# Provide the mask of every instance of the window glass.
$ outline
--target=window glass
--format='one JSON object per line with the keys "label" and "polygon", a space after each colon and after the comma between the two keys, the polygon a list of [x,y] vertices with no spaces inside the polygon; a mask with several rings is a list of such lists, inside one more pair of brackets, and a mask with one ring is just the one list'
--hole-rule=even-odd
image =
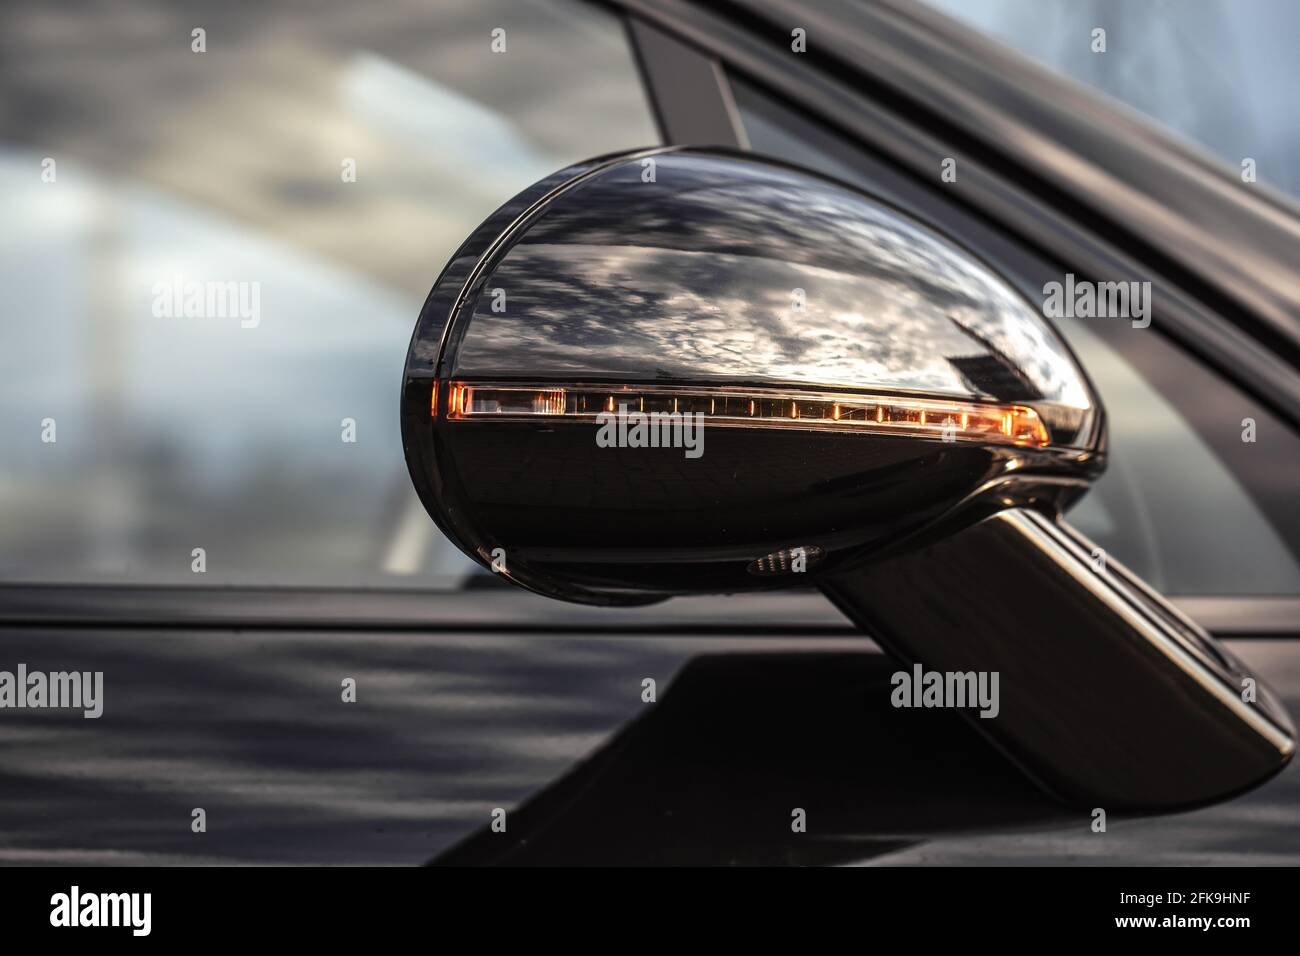
{"label": "window glass", "polygon": [[1293,0],[966,0],[927,0],[931,5],[1061,73],[1117,99],[1205,147],[1239,171],[1243,160],[1252,159],[1256,178],[1300,197],[1300,168],[1293,160],[1300,151],[1300,114],[1295,107],[1297,39],[1300,35],[1300,5]]}
{"label": "window glass", "polygon": [[[1094,333],[1083,318],[1054,320],[1097,387],[1108,415],[1108,471],[1070,513],[1070,522],[1158,589],[1168,594],[1300,594],[1300,566],[1277,530],[1236,477],[1179,412],[1124,356],[1120,348]],[[1170,345],[1162,351],[1164,361],[1178,365],[1194,361]],[[1251,455],[1253,446],[1242,443],[1241,456]],[[1134,330],[1128,334],[1151,334],[1146,330]]]}
{"label": "window glass", "polygon": [[0,289],[0,580],[426,586],[464,575],[469,563],[439,535],[412,492],[399,437],[398,394],[406,349],[422,301],[454,248],[500,203],[553,170],[592,155],[655,144],[657,137],[620,21],[606,12],[562,0],[411,0],[250,3],[134,2],[70,6],[15,0],[5,5],[0,42]]}
{"label": "window glass", "polygon": [[[1300,566],[1283,535],[1261,508],[1239,476],[1252,474],[1254,445],[1237,442],[1233,460],[1223,460],[1181,413],[1124,355],[1124,341],[1101,336],[1082,319],[1055,320],[1097,388],[1108,415],[1109,455],[1107,470],[1069,515],[1074,526],[1152,585],[1168,594],[1300,594]],[[865,155],[803,115],[798,114],[743,82],[734,82],[735,96],[753,150],[800,164],[864,188],[903,207],[916,209],[915,187],[905,186],[905,178]],[[1217,405],[1233,412],[1222,417],[1227,426],[1237,429],[1238,409],[1250,406],[1235,391],[1204,369],[1192,368],[1193,359],[1148,328],[1124,334],[1142,335],[1145,349],[1173,378],[1204,378],[1219,394]],[[996,239],[985,226],[960,226],[955,214],[941,225],[993,259]],[[1041,271],[1013,276],[1026,292],[1060,276],[1021,255],[1017,256],[1017,268]],[[1297,443],[1292,436],[1278,436],[1273,440]]]}

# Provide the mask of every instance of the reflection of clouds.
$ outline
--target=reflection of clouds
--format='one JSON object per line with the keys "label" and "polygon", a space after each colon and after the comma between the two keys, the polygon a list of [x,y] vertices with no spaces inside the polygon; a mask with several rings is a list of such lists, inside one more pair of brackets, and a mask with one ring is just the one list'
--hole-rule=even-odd
{"label": "reflection of clouds", "polygon": [[[860,387],[865,384],[969,394],[970,389],[944,355],[971,352],[974,345],[950,323],[936,324],[932,340],[916,336],[909,317],[921,302],[915,291],[886,281],[866,279],[813,267],[747,257],[631,247],[613,249],[529,245],[516,250],[491,281],[508,289],[516,322],[486,322],[461,357],[462,369],[476,374],[495,355],[509,355],[526,367],[542,365],[557,372],[635,374],[651,362],[656,376],[680,378],[721,375]],[[791,288],[809,290],[804,312],[791,311]],[[518,325],[525,325],[533,334],[520,335]]]}
{"label": "reflection of clouds", "polygon": [[[659,158],[656,184],[641,183],[638,162],[617,168],[561,197],[504,259],[488,282],[508,290],[509,309],[497,315],[484,300],[458,358],[458,375],[621,375],[654,378],[727,377],[854,387],[874,386],[990,397],[990,382],[970,379],[978,363],[949,361],[987,357],[1010,362],[1025,378],[1021,394],[996,394],[1002,398],[1042,398],[1086,408],[1086,392],[1060,341],[1012,290],[960,250],[884,207],[830,184],[774,167],[692,155]],[[794,288],[806,289],[805,311],[792,310]]]}

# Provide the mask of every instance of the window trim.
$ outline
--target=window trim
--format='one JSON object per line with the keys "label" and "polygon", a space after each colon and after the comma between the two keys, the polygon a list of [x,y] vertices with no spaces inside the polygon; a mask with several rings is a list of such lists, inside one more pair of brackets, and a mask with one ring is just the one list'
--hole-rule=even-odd
{"label": "window trim", "polygon": [[728,76],[717,58],[708,55],[638,18],[626,18],[629,42],[665,146],[703,145],[750,149]]}
{"label": "window trim", "polygon": [[[711,595],[684,597],[646,607],[612,608],[559,603],[491,580],[489,584],[457,592],[395,590],[107,585],[0,585],[0,630],[32,629],[159,630],[197,631],[298,630],[341,632],[404,631],[408,632],[601,634],[615,639],[627,635],[816,636],[866,638],[819,591],[800,590],[747,595],[740,599]],[[1300,639],[1300,596],[1190,596],[1170,598],[1179,609],[1217,637],[1229,639]]]}

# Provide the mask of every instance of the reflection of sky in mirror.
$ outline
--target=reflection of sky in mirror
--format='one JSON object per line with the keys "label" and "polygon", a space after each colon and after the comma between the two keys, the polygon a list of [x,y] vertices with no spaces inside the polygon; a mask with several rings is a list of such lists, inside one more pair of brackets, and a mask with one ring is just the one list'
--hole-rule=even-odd
{"label": "reflection of sky in mirror", "polygon": [[[469,563],[440,537],[410,488],[400,441],[396,396],[415,315],[443,263],[479,222],[512,194],[566,164],[590,155],[652,143],[656,135],[618,22],[569,2],[393,2],[359,5],[334,0],[304,9],[292,5],[122,4],[98,12],[19,2],[6,5],[0,40],[0,199],[8,227],[0,235],[0,440],[9,451],[0,466],[0,579],[192,581],[190,549],[208,549],[207,583],[441,584],[462,577]],[[241,329],[238,318],[157,318],[152,313],[154,285],[174,278],[259,284],[260,325]],[[501,24],[509,31],[509,57],[488,53],[490,29]],[[199,22],[208,29],[208,53],[190,52],[190,29]],[[57,421],[57,444],[41,444],[41,419]],[[57,160],[57,182],[41,183],[41,159]],[[356,420],[357,443],[342,442],[342,419]],[[343,158],[356,159],[356,182],[341,181]]]}
{"label": "reflection of sky in mirror", "polygon": [[[1087,394],[1062,344],[1023,300],[982,265],[943,240],[873,201],[815,179],[772,167],[694,157],[660,157],[655,184],[643,183],[633,162],[561,196],[494,272],[487,285],[507,290],[506,312],[494,314],[490,298],[482,298],[458,359],[458,374],[491,376],[524,366],[536,375],[639,375],[650,378],[733,377],[744,380],[789,381],[856,388],[883,387],[1024,400],[1040,397],[1076,407],[1087,407]],[[991,356],[1019,371],[1024,380],[1019,394],[994,394],[969,374],[978,364],[951,361]],[[793,289],[806,292],[802,312],[792,304]]]}

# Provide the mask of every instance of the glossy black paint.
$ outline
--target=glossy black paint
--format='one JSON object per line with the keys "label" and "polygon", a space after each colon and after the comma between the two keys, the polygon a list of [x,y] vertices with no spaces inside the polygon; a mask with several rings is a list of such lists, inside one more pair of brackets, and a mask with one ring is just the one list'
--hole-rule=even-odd
{"label": "glossy black paint", "polygon": [[[1233,803],[1093,834],[1074,811],[1056,817],[1014,767],[952,711],[897,711],[887,702],[894,663],[854,632],[819,594],[803,592],[675,600],[644,609],[598,609],[546,600],[512,587],[497,594],[298,594],[295,622],[271,621],[285,598],[272,588],[242,602],[263,624],[228,606],[210,626],[146,624],[128,596],[99,596],[98,623],[4,625],[7,659],[49,669],[104,670],[108,696],[102,720],[32,709],[5,712],[10,744],[0,751],[0,865],[413,865],[440,854],[490,822],[493,807],[509,809],[509,830],[476,841],[485,853],[561,864],[584,860],[647,863],[672,857],[711,865],[774,858],[774,844],[789,844],[791,806],[807,808],[811,829],[791,860],[809,858],[834,825],[836,857],[900,863],[1057,864],[1072,858],[1111,864],[1294,864],[1300,860],[1300,765]],[[1300,704],[1295,639],[1233,643],[1279,689],[1293,712]],[[532,798],[558,783],[576,801],[535,820]],[[206,597],[176,596],[180,622],[223,602],[209,588]],[[357,706],[339,704],[335,675],[355,676],[363,693]],[[641,703],[639,674],[659,679],[658,704]],[[198,805],[209,811],[209,833],[192,833],[189,812]],[[342,625],[327,629],[303,623],[313,613]],[[68,615],[76,604],[50,601],[49,615]],[[404,609],[405,627],[392,626],[392,606]]]}
{"label": "glossy black paint", "polygon": [[[433,865],[822,865],[885,857],[914,843],[918,835],[1070,825],[1078,813],[1043,793],[970,724],[951,711],[904,712],[889,706],[891,674],[898,666],[884,654],[856,652],[805,651],[709,654],[693,657],[676,676],[669,691],[593,754],[511,812],[505,834],[486,826],[429,862]],[[817,829],[802,834],[785,825],[793,807],[803,808]]]}
{"label": "glossy black paint", "polygon": [[[1056,508],[1063,492],[1076,491],[1070,458],[1041,455],[1035,475],[1010,481],[1007,468],[1026,459],[1020,451],[926,440],[795,431],[706,428],[706,453],[698,460],[685,459],[680,448],[596,449],[593,425],[562,423],[546,428],[523,423],[449,423],[439,440],[445,450],[440,466],[448,507],[461,509],[480,549],[504,548],[511,577],[538,572],[537,588],[546,592],[573,584],[614,593],[625,591],[662,595],[788,587],[800,579],[787,577],[758,578],[748,572],[750,562],[780,548],[817,545],[829,553],[822,571],[843,566],[955,515],[976,489],[1003,480],[1002,493],[1019,502],[1048,498]],[[1037,479],[1054,468],[1069,485],[1043,485]]]}
{"label": "glossy black paint", "polygon": [[[995,719],[970,719],[1051,793],[1080,810],[1151,811],[1193,806],[1228,797],[1276,775],[1292,757],[1295,731],[1288,714],[1251,670],[1112,558],[1099,564],[1091,541],[1035,512],[1008,509],[942,540],[877,563],[825,577],[821,587],[839,608],[896,657],[944,673],[998,673],[1000,708]],[[1255,700],[1244,700],[1245,678],[1255,678]]]}
{"label": "glossy black paint", "polygon": [[[563,170],[510,203],[474,234],[437,282],[413,336],[403,401],[403,426],[409,469],[425,503],[447,535],[486,566],[499,547],[511,580],[550,596],[596,603],[640,601],[674,593],[743,590],[791,583],[747,574],[751,561],[782,548],[815,545],[827,550],[826,571],[867,557],[924,531],[977,517],[984,502],[1063,506],[1104,464],[1103,414],[1085,377],[1063,342],[1035,310],[979,260],[928,228],[858,191],[783,164],[712,150],[652,150]],[[447,420],[449,381],[789,388],[1019,403],[1037,411],[1050,431],[1053,448],[1019,447],[875,435],[705,426],[706,454],[687,460],[680,449],[600,449],[591,422]],[[435,386],[439,414],[429,414]]]}

